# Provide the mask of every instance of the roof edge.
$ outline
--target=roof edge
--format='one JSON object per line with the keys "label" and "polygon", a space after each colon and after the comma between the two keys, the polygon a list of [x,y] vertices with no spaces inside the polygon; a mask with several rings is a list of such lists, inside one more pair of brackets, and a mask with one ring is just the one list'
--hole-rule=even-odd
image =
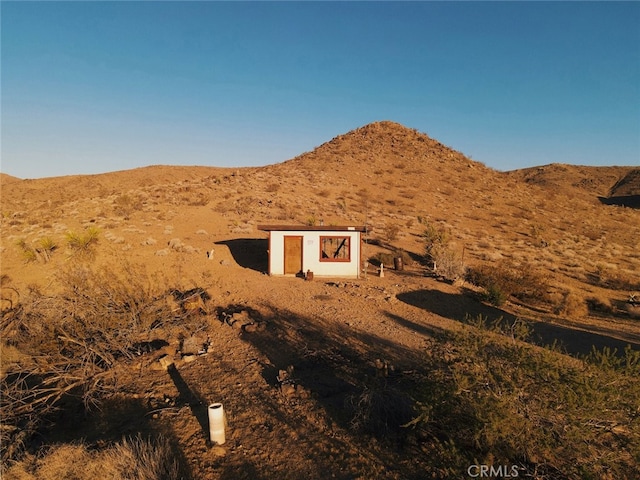
{"label": "roof edge", "polygon": [[364,225],[342,226],[319,226],[297,225],[270,225],[267,224],[263,225],[257,225],[257,229],[263,231],[353,231],[364,232],[368,229]]}

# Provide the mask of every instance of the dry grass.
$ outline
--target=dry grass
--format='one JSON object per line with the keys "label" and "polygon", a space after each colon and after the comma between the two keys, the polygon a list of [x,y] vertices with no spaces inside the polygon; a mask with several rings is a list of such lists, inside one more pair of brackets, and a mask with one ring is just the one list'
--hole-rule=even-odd
{"label": "dry grass", "polygon": [[178,480],[186,478],[172,446],[162,437],[151,440],[136,438],[123,440],[115,445],[102,449],[90,449],[84,444],[64,444],[52,447],[37,457],[31,456],[5,471],[3,477],[7,480],[93,480],[97,479],[112,480]]}

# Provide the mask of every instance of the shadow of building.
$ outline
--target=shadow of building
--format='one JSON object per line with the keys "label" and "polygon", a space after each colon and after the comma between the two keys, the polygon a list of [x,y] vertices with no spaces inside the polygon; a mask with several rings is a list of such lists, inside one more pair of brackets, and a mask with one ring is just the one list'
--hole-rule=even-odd
{"label": "shadow of building", "polygon": [[224,245],[228,247],[236,263],[242,267],[258,271],[264,273],[268,271],[268,240],[263,238],[241,238],[215,242],[216,245]]}

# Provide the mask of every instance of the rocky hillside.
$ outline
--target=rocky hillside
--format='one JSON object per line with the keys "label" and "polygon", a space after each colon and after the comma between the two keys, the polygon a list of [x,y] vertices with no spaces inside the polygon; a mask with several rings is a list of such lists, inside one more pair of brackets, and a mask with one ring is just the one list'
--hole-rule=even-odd
{"label": "rocky hillside", "polygon": [[383,121],[370,124],[339,136],[306,153],[279,164],[255,168],[224,169],[212,167],[184,167],[156,166],[99,175],[63,177],[28,180],[2,179],[3,237],[7,238],[2,255],[17,255],[12,243],[20,239],[37,240],[41,236],[94,224],[118,241],[132,246],[139,240],[121,229],[132,223],[169,222],[182,223],[192,231],[203,229],[222,237],[231,235],[260,236],[254,226],[259,223],[337,224],[354,223],[368,225],[370,236],[419,255],[423,253],[421,234],[427,222],[449,230],[455,248],[471,263],[507,258],[517,262],[533,260],[559,277],[584,277],[604,263],[626,274],[637,273],[637,245],[640,229],[637,213],[605,205],[598,199],[608,197],[613,185],[616,191],[627,192],[637,175],[632,167],[593,167],[553,165],[504,173],[488,168],[425,134],[393,122]]}

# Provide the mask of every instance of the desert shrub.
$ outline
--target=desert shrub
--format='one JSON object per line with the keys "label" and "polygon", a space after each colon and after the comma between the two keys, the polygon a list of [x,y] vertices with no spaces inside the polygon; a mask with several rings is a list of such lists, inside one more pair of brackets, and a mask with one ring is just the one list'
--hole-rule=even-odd
{"label": "desert shrub", "polygon": [[599,285],[608,288],[621,291],[629,291],[640,290],[640,281],[637,275],[634,275],[627,273],[601,267],[599,268],[597,273],[599,280]]}
{"label": "desert shrub", "polygon": [[425,244],[425,257],[427,261],[433,261],[433,255],[436,250],[446,247],[450,239],[450,234],[442,227],[437,227],[426,219],[422,219],[422,223],[425,225],[425,229],[422,234]]}
{"label": "desert shrub", "polygon": [[267,186],[265,190],[270,193],[274,193],[278,191],[279,191],[280,187],[281,187],[280,183],[277,183],[275,182],[268,185]]}
{"label": "desert shrub", "polygon": [[554,313],[569,318],[577,318],[586,316],[588,313],[588,305],[584,298],[579,294],[573,291],[565,291],[562,295],[560,302],[554,306]]}
{"label": "desert shrub", "polygon": [[529,264],[517,264],[510,262],[501,262],[495,265],[487,264],[471,267],[466,271],[466,280],[475,285],[481,287],[485,290],[485,299],[490,303],[497,306],[504,304],[512,295],[522,300],[539,300],[545,298],[548,288],[548,281]]}
{"label": "desert shrub", "polygon": [[38,241],[39,247],[44,251],[49,253],[54,251],[57,247],[56,241],[52,239],[52,238],[47,236],[42,238]]}
{"label": "desert shrub", "polygon": [[423,217],[418,217],[418,221],[426,227],[422,234],[425,250],[424,258],[428,265],[430,265],[434,272],[449,280],[456,280],[464,275],[466,270],[461,256],[450,247],[450,233],[443,227],[438,227]]}
{"label": "desert shrub", "polygon": [[393,263],[394,256],[392,253],[384,252],[378,252],[378,253],[374,255],[371,259],[372,263],[377,264],[383,264],[388,267],[389,267],[394,264]]}
{"label": "desert shrub", "polygon": [[204,206],[208,205],[210,201],[210,197],[207,193],[201,192],[195,192],[191,195],[184,196],[184,203],[189,206]]}
{"label": "desert shrub", "polygon": [[526,341],[530,337],[532,330],[530,323],[523,319],[517,317],[512,320],[506,319],[502,316],[492,320],[487,317],[480,314],[475,317],[467,314],[464,319],[464,323],[468,324],[482,330],[486,330],[504,335],[514,340],[519,340]]}
{"label": "desert shrub", "polygon": [[401,229],[397,224],[389,223],[384,226],[382,233],[385,241],[389,243],[393,242],[398,239],[398,235]]}
{"label": "desert shrub", "polygon": [[118,385],[116,369],[120,360],[133,358],[137,353],[137,344],[148,340],[154,329],[177,317],[166,300],[165,280],[148,276],[143,267],[124,263],[120,265],[121,271],[91,268],[86,265],[74,262],[57,275],[56,295],[31,289],[26,296],[21,296],[21,308],[3,317],[0,326],[0,337],[18,349],[22,360],[13,364],[3,363],[4,374],[1,385],[0,406],[3,412],[2,447],[1,453],[3,461],[19,453],[20,447],[35,431],[46,414],[56,408],[61,399],[70,396],[80,399],[87,408],[100,403],[106,395],[116,390]]}
{"label": "desert shrub", "polygon": [[403,264],[406,265],[410,264],[413,260],[411,256],[406,250],[402,249],[398,249],[393,252],[393,257],[397,257],[401,258]]}
{"label": "desert shrub", "polygon": [[81,257],[93,258],[95,255],[95,249],[94,249],[98,242],[100,232],[98,228],[93,226],[87,228],[82,232],[68,231],[65,236],[68,245],[72,252],[72,254]]}
{"label": "desert shrub", "polygon": [[35,250],[31,245],[29,245],[25,239],[19,239],[16,243],[21,252],[22,259],[27,263],[37,261],[37,256]]}
{"label": "desert shrub", "polygon": [[5,472],[7,479],[22,480],[57,480],[61,479],[92,480],[96,478],[126,480],[177,480],[186,478],[182,467],[176,457],[169,442],[163,436],[152,440],[136,437],[129,439],[125,439],[111,446],[101,449],[94,449],[82,444],[63,444],[50,447],[45,453],[37,457],[32,457],[13,466]]}
{"label": "desert shrub", "polygon": [[466,269],[460,255],[449,247],[442,245],[432,249],[430,255],[436,273],[449,280],[456,280],[465,276]]}
{"label": "desert shrub", "polygon": [[115,214],[123,217],[127,218],[134,212],[142,209],[142,203],[140,199],[128,194],[122,194],[114,200],[113,208]]}
{"label": "desert shrub", "polygon": [[28,244],[25,239],[21,239],[16,242],[16,244],[21,251],[22,257],[26,262],[32,262],[40,260],[46,264],[50,259],[52,254],[57,248],[56,242],[50,237],[43,237],[37,241],[35,246]]}
{"label": "desert shrub", "polygon": [[538,245],[543,245],[546,243],[543,238],[544,232],[545,234],[545,229],[542,225],[535,223],[531,225],[530,232],[530,236],[535,240]]}
{"label": "desert shrub", "polygon": [[360,393],[349,396],[346,402],[347,409],[351,414],[351,426],[355,431],[369,435],[378,439],[397,440],[406,434],[405,426],[415,415],[412,403],[409,397],[399,389],[392,386],[386,378],[376,377],[365,385]]}
{"label": "desert shrub", "polygon": [[404,250],[400,249],[393,252],[378,252],[370,259],[372,263],[377,264],[383,264],[387,267],[392,268],[394,264],[394,258],[401,258],[404,265],[408,265],[412,260],[410,254]]}
{"label": "desert shrub", "polygon": [[586,301],[589,311],[607,314],[612,314],[613,310],[611,303],[608,299],[606,299],[595,297],[589,297]]}
{"label": "desert shrub", "polygon": [[[583,359],[570,359],[559,353],[526,344],[517,340],[507,341],[493,332],[490,322],[488,328],[467,326],[459,332],[447,336],[433,346],[426,354],[430,377],[416,398],[420,413],[407,425],[419,431],[425,460],[442,473],[440,478],[463,478],[471,464],[502,465],[516,466],[520,477],[560,479],[573,478],[639,478],[638,460],[640,453],[640,419],[637,414],[637,399],[640,394],[640,383],[636,380],[640,371],[640,353],[629,348],[620,356],[614,351],[595,351]],[[487,325],[486,318],[477,324]]]}
{"label": "desert shrub", "polygon": [[630,317],[636,319],[640,319],[640,306],[636,306],[629,304],[627,304],[625,308],[627,312]]}

